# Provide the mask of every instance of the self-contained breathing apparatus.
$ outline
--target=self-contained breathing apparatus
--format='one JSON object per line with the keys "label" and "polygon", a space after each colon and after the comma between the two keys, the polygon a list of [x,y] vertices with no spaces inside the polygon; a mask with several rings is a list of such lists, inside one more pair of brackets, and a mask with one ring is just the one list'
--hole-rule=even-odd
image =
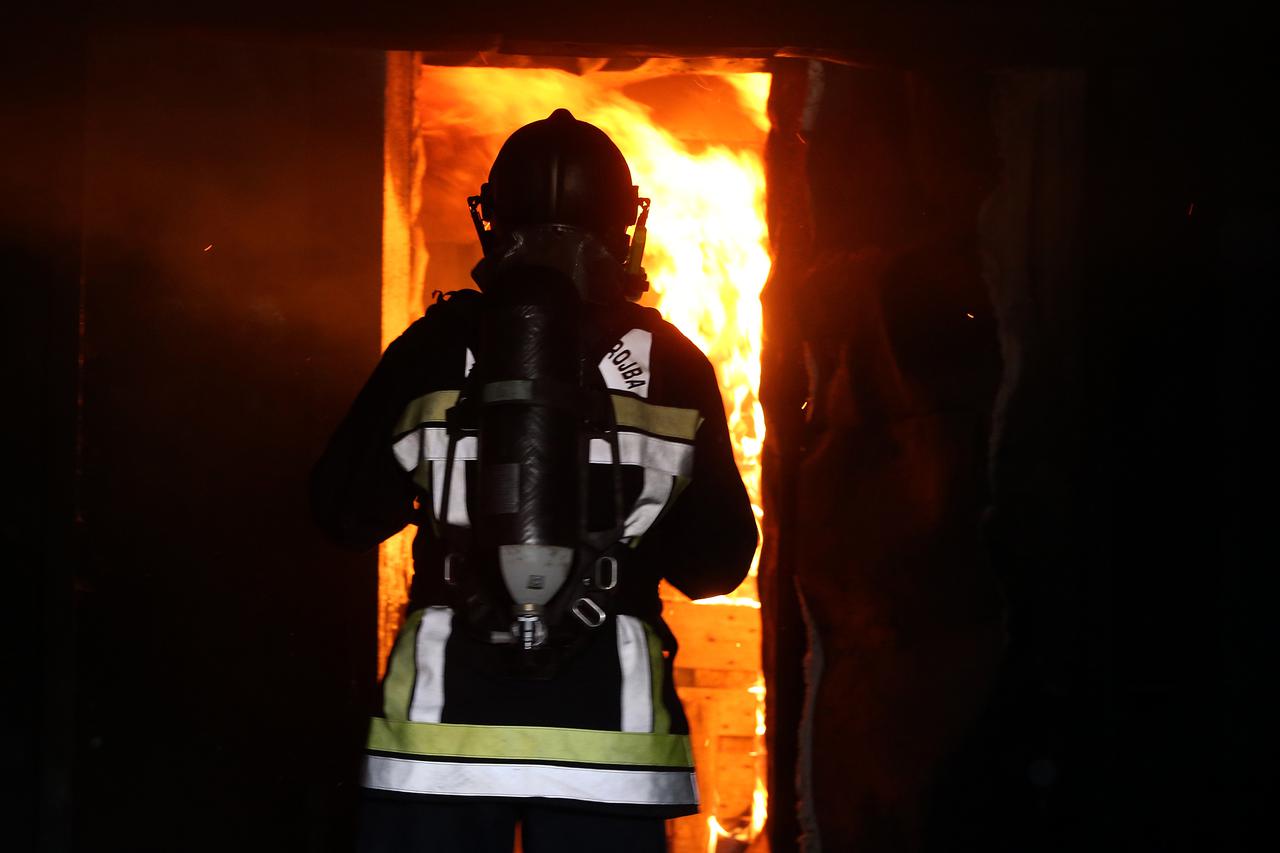
{"label": "self-contained breathing apparatus", "polygon": [[[612,400],[596,365],[624,330],[588,320],[609,314],[596,308],[637,298],[649,287],[642,267],[649,199],[640,198],[623,155],[603,131],[559,108],[548,118],[519,128],[503,145],[478,196],[467,199],[484,255],[473,274],[483,293],[474,363],[447,418],[449,439],[439,523],[448,547],[443,572],[473,636],[507,650],[512,670],[529,677],[548,677],[579,642],[606,622],[630,550],[622,540],[626,519],[617,433]],[[458,441],[477,436],[476,485],[469,528],[449,523],[448,503]],[[603,529],[588,529],[591,441],[608,446],[613,523]]]}

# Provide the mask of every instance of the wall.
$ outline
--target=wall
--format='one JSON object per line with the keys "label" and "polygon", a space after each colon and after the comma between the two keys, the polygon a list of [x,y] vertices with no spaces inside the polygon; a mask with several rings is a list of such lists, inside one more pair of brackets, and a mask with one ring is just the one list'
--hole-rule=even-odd
{"label": "wall", "polygon": [[[1276,140],[1275,123],[1257,109],[1261,76],[1249,65],[1078,66],[1059,70],[914,72],[813,64],[788,71],[794,91],[779,107],[771,165],[789,191],[778,207],[792,212],[808,196],[807,232],[792,235],[766,298],[772,332],[765,360],[770,429],[772,549],[762,581],[767,636],[775,637],[770,689],[774,802],[795,783],[797,814],[773,810],[773,850],[1073,850],[1112,842],[1127,849],[1231,849],[1260,821],[1263,652],[1274,640],[1262,607],[1274,588],[1255,557],[1275,549],[1263,539],[1260,410],[1261,295],[1276,275],[1275,167],[1263,151]],[[803,669],[804,702],[794,700],[797,669]]]}
{"label": "wall", "polygon": [[0,295],[6,418],[0,419],[5,451],[5,486],[0,505],[0,545],[5,556],[5,589],[0,606],[7,688],[3,750],[17,789],[6,798],[6,822],[0,833],[0,847],[19,850],[67,845],[73,741],[72,692],[75,686],[72,599],[78,552],[76,529],[76,439],[81,227],[84,33],[73,27],[34,27],[14,39],[6,29],[0,39],[0,135],[5,153],[0,159]]}
{"label": "wall", "polygon": [[970,819],[998,849],[1077,848],[1104,836],[1130,849],[1236,849],[1263,813],[1255,785],[1262,769],[1248,744],[1261,735],[1263,617],[1254,604],[1273,588],[1244,553],[1267,551],[1250,519],[1263,484],[1246,469],[1264,452],[1257,428],[1259,326],[1245,317],[1275,269],[1275,166],[1260,152],[1276,139],[1274,123],[1256,110],[1258,76],[1245,65],[1175,65],[1000,74],[993,113],[1005,170],[982,221],[988,277],[999,318],[1007,372],[996,414],[989,541],[1010,602],[1010,652],[979,743],[987,764],[986,813]]}
{"label": "wall", "polygon": [[382,54],[170,35],[96,38],[89,53],[85,158],[84,316],[82,518],[86,555],[77,578],[78,659],[76,805],[79,850],[341,849],[350,830],[353,778],[366,693],[373,680],[374,555],[344,555],[323,544],[309,521],[305,488],[307,470],[379,353]]}
{"label": "wall", "polygon": [[780,638],[803,631],[804,661],[795,660],[795,640],[780,649],[773,679],[789,686],[774,713],[775,739],[795,732],[796,824],[779,815],[774,849],[792,849],[796,833],[803,849],[917,849],[939,768],[979,713],[997,667],[1002,641],[999,592],[979,539],[979,520],[986,502],[986,438],[999,368],[994,321],[980,273],[976,234],[978,208],[993,180],[994,156],[985,111],[986,79],[976,74],[935,75],[812,64],[806,67],[791,120],[804,148],[798,155],[774,148],[777,169],[807,187],[809,234],[793,241],[766,303],[775,311],[773,346],[789,348],[791,357],[765,356],[775,382],[769,399],[780,428],[774,447],[790,515],[781,522],[771,584]]}

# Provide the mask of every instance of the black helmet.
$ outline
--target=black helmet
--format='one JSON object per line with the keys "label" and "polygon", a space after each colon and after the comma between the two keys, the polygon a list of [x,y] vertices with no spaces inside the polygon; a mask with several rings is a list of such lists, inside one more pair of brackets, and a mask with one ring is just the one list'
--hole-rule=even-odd
{"label": "black helmet", "polygon": [[548,118],[527,124],[512,133],[500,150],[479,196],[481,215],[495,230],[506,231],[526,225],[551,224],[574,226],[594,233],[618,256],[626,254],[626,229],[636,222],[639,199],[626,160],[611,139],[594,125],[575,119],[567,109],[556,109]]}

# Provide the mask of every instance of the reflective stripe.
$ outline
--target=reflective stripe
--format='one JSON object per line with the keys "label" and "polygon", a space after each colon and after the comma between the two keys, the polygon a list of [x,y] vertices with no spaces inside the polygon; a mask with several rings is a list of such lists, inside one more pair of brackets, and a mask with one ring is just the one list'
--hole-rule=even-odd
{"label": "reflective stripe", "polygon": [[416,651],[416,635],[424,612],[420,610],[409,614],[399,632],[388,662],[388,668],[383,684],[383,711],[388,719],[407,721],[411,695],[416,675],[416,665],[414,659]]}
{"label": "reflective stripe", "polygon": [[401,467],[405,470],[411,472],[415,470],[422,458],[423,430],[416,430],[403,436],[395,441],[392,447],[393,454]]}
{"label": "reflective stripe", "polygon": [[664,699],[665,663],[661,639],[649,624],[643,623],[648,649],[648,659],[651,667],[652,705],[654,712],[653,731],[658,734],[668,734],[670,730],[670,716]]}
{"label": "reflective stripe", "polygon": [[[692,441],[702,420],[699,410],[655,405],[630,396],[611,395],[616,420],[619,426],[636,428],[658,435]],[[444,423],[447,411],[457,403],[460,392],[457,388],[428,393],[412,401],[405,407],[393,430],[393,436],[402,436],[420,426]]]}
{"label": "reflective stripe", "polygon": [[[393,455],[403,469],[413,474],[414,482],[425,488],[429,485],[436,519],[440,517],[445,466],[431,463],[447,460],[449,438],[447,428],[443,426],[448,409],[455,405],[460,394],[457,388],[430,393],[411,401],[400,416],[393,432],[397,437],[392,446]],[[476,459],[478,442],[475,436],[464,436],[458,440],[455,450],[455,463],[450,492],[449,523],[461,526],[469,526],[465,494],[465,462]],[[431,468],[430,473],[425,472],[423,468]]]}
{"label": "reflective stripe", "polygon": [[393,430],[392,437],[398,437],[422,425],[432,423],[443,423],[448,409],[455,405],[460,394],[459,389],[448,389],[430,393],[411,401],[403,411]]}
{"label": "reflective stripe", "polygon": [[[621,463],[645,468],[644,487],[627,519],[625,536],[643,535],[659,515],[673,491],[672,476],[687,477],[693,473],[694,446],[633,432],[619,432],[618,440]],[[401,437],[392,448],[398,462],[407,471],[414,472],[414,481],[424,486],[429,482],[435,516],[440,518],[444,480],[444,462],[448,451],[448,433],[445,427],[423,427]],[[469,518],[466,507],[465,462],[477,460],[479,442],[475,436],[464,436],[456,443],[454,475],[451,479],[450,524],[469,526]],[[591,439],[589,461],[600,464],[612,463],[611,445],[602,439]],[[423,463],[432,463],[429,481],[422,470]]]}
{"label": "reflective stripe", "polygon": [[703,418],[698,410],[654,405],[628,396],[612,395],[612,401],[617,424],[621,427],[632,427],[653,434],[692,441]]}
{"label": "reflective stripe", "polygon": [[[614,395],[612,401],[619,426],[645,430],[645,433],[621,430],[617,435],[620,463],[644,468],[644,486],[625,523],[624,537],[640,537],[651,527],[673,495],[671,477],[688,478],[693,474],[694,445],[673,439],[692,440],[702,418],[696,410],[652,405],[634,398]],[[396,432],[404,432],[393,444],[393,452],[400,466],[413,474],[415,482],[431,491],[434,514],[439,519],[443,507],[444,467],[441,463],[447,458],[449,435],[442,423],[446,410],[457,402],[458,390],[437,391],[414,400],[402,416]],[[454,447],[455,463],[450,485],[448,524],[469,526],[466,491],[466,462],[477,460],[479,439],[472,435],[460,438]],[[612,447],[604,439],[590,439],[589,462],[603,464],[612,462]]]}
{"label": "reflective stripe", "polygon": [[698,801],[693,773],[686,770],[628,770],[521,764],[428,761],[384,756],[367,756],[364,784],[367,788],[407,793],[442,795],[503,797],[535,797],[607,804],[656,805],[696,805]]}
{"label": "reflective stripe", "polygon": [[[447,459],[448,443],[448,434],[445,428],[427,428],[426,459],[443,461]],[[475,461],[478,457],[478,438],[474,436],[463,436],[457,440],[454,452],[455,461]]]}
{"label": "reflective stripe", "polygon": [[452,611],[446,607],[430,607],[421,612],[421,624],[417,632],[415,661],[416,673],[408,715],[409,720],[417,722],[439,723],[444,702],[444,686],[445,646],[451,633]]}
{"label": "reflective stripe", "polygon": [[408,755],[501,760],[541,761],[574,764],[630,765],[653,767],[693,769],[693,760],[688,735],[642,733],[546,727],[519,727],[407,722],[373,717],[370,726],[368,744],[370,750]]}
{"label": "reflective stripe", "polygon": [[651,682],[652,670],[649,658],[649,644],[644,624],[634,616],[620,615],[616,618],[617,649],[621,675],[620,701],[621,705],[621,729],[625,732],[654,732],[654,700]]}
{"label": "reflective stripe", "polygon": [[[393,451],[400,465],[407,471],[413,471],[422,461],[444,461],[447,457],[449,436],[446,428],[426,426],[404,435],[393,444]],[[464,436],[459,439],[455,448],[455,459],[469,461],[476,460],[478,443],[476,436]]]}
{"label": "reflective stripe", "polygon": [[667,504],[673,492],[676,479],[664,472],[646,468],[644,472],[643,488],[626,520],[623,534],[624,538],[637,537],[645,534],[660,515]]}
{"label": "reflective stripe", "polygon": [[[466,459],[455,458],[452,475],[450,479],[448,519],[442,519],[449,523],[459,526],[469,526],[469,516],[466,497]],[[443,507],[444,477],[446,467],[443,461],[432,461],[431,466],[432,487],[431,489],[433,509],[436,518],[440,520]]]}
{"label": "reflective stripe", "polygon": [[[692,476],[694,449],[692,445],[663,439],[635,432],[619,432],[617,436],[621,463],[641,466],[662,471],[674,476]],[[594,463],[607,463],[612,461],[612,451],[608,441],[594,437],[590,442],[590,461]]]}

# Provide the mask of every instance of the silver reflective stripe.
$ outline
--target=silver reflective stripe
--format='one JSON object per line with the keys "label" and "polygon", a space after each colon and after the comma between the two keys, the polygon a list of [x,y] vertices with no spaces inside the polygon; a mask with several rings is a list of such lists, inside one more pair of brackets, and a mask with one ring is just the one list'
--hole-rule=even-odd
{"label": "silver reflective stripe", "polygon": [[[694,445],[662,439],[639,433],[620,431],[617,435],[621,463],[641,466],[662,471],[674,476],[692,476]],[[592,463],[608,463],[612,461],[612,452],[609,442],[603,439],[592,438],[590,442],[589,458]]]}
{"label": "silver reflective stripe", "polygon": [[[431,461],[443,461],[447,458],[449,438],[446,428],[430,427],[423,430],[424,436],[423,459]],[[478,440],[475,436],[463,436],[457,441],[454,452],[455,460],[472,461],[477,458]]]}
{"label": "silver reflective stripe", "polygon": [[[673,493],[673,477],[689,477],[693,473],[694,445],[635,432],[621,431],[617,434],[620,463],[644,468],[644,486],[626,521],[624,536],[631,537],[643,535],[655,521]],[[414,472],[425,463],[431,463],[430,479],[433,508],[438,520],[443,507],[444,467],[441,463],[447,459],[449,441],[448,430],[442,426],[423,426],[403,436],[392,447],[398,463],[407,471]],[[449,523],[461,526],[470,526],[466,502],[465,462],[477,460],[478,440],[476,436],[464,436],[456,442],[454,470],[450,485]],[[612,464],[613,455],[610,443],[603,439],[590,439],[589,461],[598,464]],[[419,471],[415,478],[420,483],[428,482]]]}
{"label": "silver reflective stripe", "polygon": [[404,470],[411,472],[415,470],[421,459],[422,443],[422,430],[416,430],[402,437],[394,443],[392,449],[397,461]]}
{"label": "silver reflective stripe", "polygon": [[446,607],[429,607],[424,611],[417,634],[415,651],[416,671],[408,717],[409,721],[439,723],[444,702],[444,684],[445,646],[451,633],[452,611]]}
{"label": "silver reflective stripe", "polygon": [[371,755],[366,758],[364,786],[372,789],[419,794],[501,797],[536,797],[606,804],[661,805],[697,805],[698,799],[694,774],[686,769],[663,770],[610,769],[527,764],[435,761]]}
{"label": "silver reflective stripe", "polygon": [[[447,457],[449,436],[446,427],[422,427],[401,437],[393,446],[393,451],[399,464],[407,471],[413,471],[422,461],[444,461]],[[469,461],[476,460],[478,443],[476,436],[465,436],[459,439],[455,448],[455,459]]]}
{"label": "silver reflective stripe", "polygon": [[651,680],[652,672],[648,639],[644,624],[637,618],[620,614],[616,619],[618,657],[621,671],[621,732],[652,732],[654,721],[653,692]]}
{"label": "silver reflective stripe", "polygon": [[674,489],[675,478],[661,471],[645,468],[643,488],[626,520],[623,537],[642,536],[654,523],[671,497]]}
{"label": "silver reflective stripe", "polygon": [[[424,426],[401,437],[392,447],[398,463],[407,471],[414,472],[422,465],[430,465],[430,481],[415,473],[415,481],[422,483],[429,482],[435,516],[439,520],[443,505],[444,469],[443,462],[447,459],[449,440],[447,428],[440,426]],[[477,459],[478,441],[475,436],[464,436],[457,441],[454,451],[454,471],[450,482],[449,523],[461,526],[470,526],[466,505],[465,463]]]}

